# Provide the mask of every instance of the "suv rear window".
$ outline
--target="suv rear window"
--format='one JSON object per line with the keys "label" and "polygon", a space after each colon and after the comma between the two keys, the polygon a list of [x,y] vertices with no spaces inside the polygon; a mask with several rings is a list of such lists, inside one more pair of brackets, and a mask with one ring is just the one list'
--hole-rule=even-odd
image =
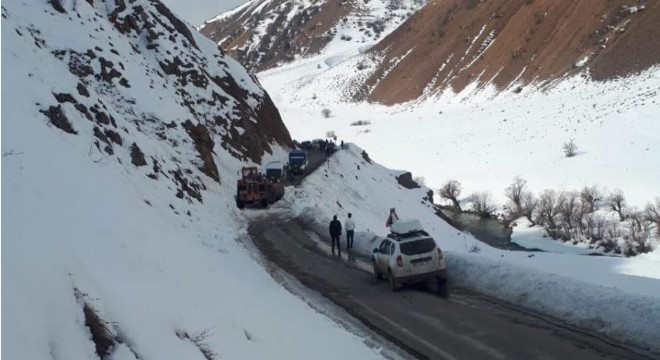
{"label": "suv rear window", "polygon": [[431,238],[422,239],[408,242],[399,243],[400,249],[402,254],[409,255],[414,255],[426,253],[431,252],[436,246],[435,241]]}

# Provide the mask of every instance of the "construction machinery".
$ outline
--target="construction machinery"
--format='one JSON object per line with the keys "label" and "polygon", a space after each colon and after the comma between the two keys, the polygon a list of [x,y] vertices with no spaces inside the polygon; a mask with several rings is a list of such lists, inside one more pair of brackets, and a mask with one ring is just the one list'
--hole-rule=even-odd
{"label": "construction machinery", "polygon": [[237,182],[237,186],[236,205],[241,209],[247,206],[259,206],[264,208],[282,198],[284,194],[284,185],[281,179],[270,179],[263,175],[256,166],[248,166],[241,169],[241,177]]}

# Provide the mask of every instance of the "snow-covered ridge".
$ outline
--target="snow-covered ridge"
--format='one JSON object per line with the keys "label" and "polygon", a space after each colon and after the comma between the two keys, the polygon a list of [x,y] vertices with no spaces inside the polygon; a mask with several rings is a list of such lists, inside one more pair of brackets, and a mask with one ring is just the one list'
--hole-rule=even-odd
{"label": "snow-covered ridge", "polygon": [[[378,349],[369,348],[360,337],[351,334],[278,285],[243,245],[246,219],[234,206],[236,173],[244,163],[285,159],[289,136],[267,94],[244,68],[218,50],[215,44],[186,26],[156,0],[54,1],[11,1],[2,3],[2,265],[3,319],[3,359],[154,359],[345,358],[352,356],[369,359],[379,358]],[[319,353],[329,340],[343,346]]]}
{"label": "snow-covered ridge", "polygon": [[[322,54],[329,58],[354,61],[348,57],[364,54],[379,61],[370,65],[369,76],[364,78],[364,72],[353,69],[337,81],[359,88],[360,96],[350,97],[354,101],[371,101],[390,105],[419,99],[429,94],[452,90],[460,92],[474,84],[481,88],[493,86],[502,91],[517,86],[548,84],[563,77],[587,73],[595,80],[600,81],[637,74],[660,63],[660,51],[645,47],[659,36],[655,20],[660,12],[660,3],[641,0],[633,7],[628,0],[561,0],[550,2],[470,1],[454,0],[428,2],[423,0],[357,2],[255,0],[236,10],[205,23],[201,30],[249,68],[264,71],[296,62],[305,62],[311,56]],[[353,93],[352,89],[345,89],[340,92]]]}
{"label": "snow-covered ridge", "polygon": [[254,0],[238,8],[207,21],[200,28],[201,32],[215,41],[248,68],[262,70],[323,52],[360,53],[391,32],[414,12],[426,3],[426,0],[403,0],[393,1],[375,0],[367,2],[355,1],[320,1],[298,0],[294,1],[272,0]]}

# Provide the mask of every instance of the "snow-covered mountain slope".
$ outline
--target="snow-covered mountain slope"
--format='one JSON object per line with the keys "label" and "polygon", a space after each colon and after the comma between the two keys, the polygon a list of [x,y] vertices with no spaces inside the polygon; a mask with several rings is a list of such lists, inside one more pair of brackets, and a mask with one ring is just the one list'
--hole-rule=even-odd
{"label": "snow-covered mountain slope", "polygon": [[212,19],[202,26],[201,30],[246,66],[261,71],[319,54],[326,54],[332,63],[360,53],[359,58],[351,61],[352,68],[338,79],[351,100],[394,104],[415,100],[433,93],[448,90],[459,92],[475,82],[480,86],[492,85],[498,89],[519,88],[531,83],[549,85],[555,80],[586,72],[595,80],[606,80],[638,73],[660,63],[660,47],[652,46],[660,36],[657,20],[660,16],[660,4],[656,1],[605,0],[517,1],[502,0],[484,1],[372,1],[363,3],[356,1],[282,1],[262,0],[251,2],[240,8]]}
{"label": "snow-covered mountain slope", "polygon": [[244,163],[283,159],[290,137],[268,95],[245,69],[217,49],[215,44],[177,20],[160,2],[152,0],[118,1],[55,0],[51,1],[11,1],[2,3],[2,327],[3,359],[88,359],[337,358],[380,358],[379,350],[319,313],[276,283],[243,245],[246,220],[234,205],[236,173]]}
{"label": "snow-covered mountain slope", "polygon": [[[472,192],[488,190],[497,204],[505,205],[504,190],[517,175],[526,179],[531,190],[537,194],[546,189],[578,190],[584,186],[598,185],[602,189],[622,189],[629,205],[642,208],[660,194],[660,168],[654,165],[660,162],[660,124],[657,120],[660,113],[660,70],[655,68],[636,76],[605,82],[595,82],[579,77],[557,82],[553,88],[543,92],[528,88],[518,95],[515,91],[499,92],[496,88],[478,89],[474,85],[459,94],[448,92],[417,102],[393,106],[351,102],[346,99],[344,74],[356,64],[352,60],[319,69],[316,64],[325,64],[325,56],[310,59],[260,73],[260,79],[277,104],[293,137],[300,140],[321,137],[333,130],[339,139],[354,142],[365,148],[375,160],[390,168],[405,168],[425,178],[428,186],[436,190],[447,180],[456,179],[464,186],[461,199],[465,200]],[[570,158],[564,156],[562,145],[571,139],[578,144],[577,156]],[[331,109],[331,116],[325,119],[322,113],[323,108]]]}
{"label": "snow-covered mountain slope", "polygon": [[[354,252],[368,259],[388,231],[385,224],[390,208],[394,207],[401,219],[418,219],[443,249],[448,266],[450,288],[457,287],[468,289],[558,317],[568,323],[608,335],[616,339],[635,343],[658,351],[657,330],[660,326],[660,250],[633,258],[581,255],[547,252],[528,253],[495,249],[476,240],[471,235],[456,231],[438,217],[426,198],[429,188],[405,189],[395,179],[403,172],[387,169],[375,162],[367,162],[362,154],[363,149],[349,143],[349,150],[340,150],[322,167],[306,179],[301,188],[288,192],[279,206],[290,208],[293,214],[304,218],[322,234],[326,234],[328,224],[335,214],[343,222],[351,212],[356,225]],[[370,270],[370,265],[366,263],[366,270]]]}
{"label": "snow-covered mountain slope", "polygon": [[338,48],[343,52],[349,49],[356,50],[351,55],[367,48],[392,31],[415,11],[426,3],[426,0],[374,0],[370,1],[280,0],[253,0],[238,8],[220,15],[204,23],[200,28],[201,32],[216,42],[232,56],[248,68],[261,71],[303,57]]}

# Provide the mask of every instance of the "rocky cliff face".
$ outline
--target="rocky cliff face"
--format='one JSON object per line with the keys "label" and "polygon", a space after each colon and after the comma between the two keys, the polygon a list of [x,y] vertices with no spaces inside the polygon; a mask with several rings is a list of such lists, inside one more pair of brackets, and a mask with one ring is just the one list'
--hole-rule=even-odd
{"label": "rocky cliff face", "polygon": [[[291,146],[291,140],[276,107],[255,78],[233,59],[227,56],[211,42],[186,25],[157,0],[96,0],[78,1],[53,0],[48,1],[3,4],[3,70],[16,72],[21,84],[11,84],[14,95],[3,96],[3,116],[7,107],[13,107],[12,112],[30,114],[70,136],[90,138],[90,156],[148,169],[145,176],[173,183],[177,197],[202,201],[201,190],[205,188],[204,174],[217,183],[224,177],[220,168],[225,153],[238,160],[259,163],[264,154],[273,152],[274,148]],[[7,98],[20,98],[20,87],[31,87],[41,89],[25,91],[38,100],[21,108],[19,103],[4,103]]]}

